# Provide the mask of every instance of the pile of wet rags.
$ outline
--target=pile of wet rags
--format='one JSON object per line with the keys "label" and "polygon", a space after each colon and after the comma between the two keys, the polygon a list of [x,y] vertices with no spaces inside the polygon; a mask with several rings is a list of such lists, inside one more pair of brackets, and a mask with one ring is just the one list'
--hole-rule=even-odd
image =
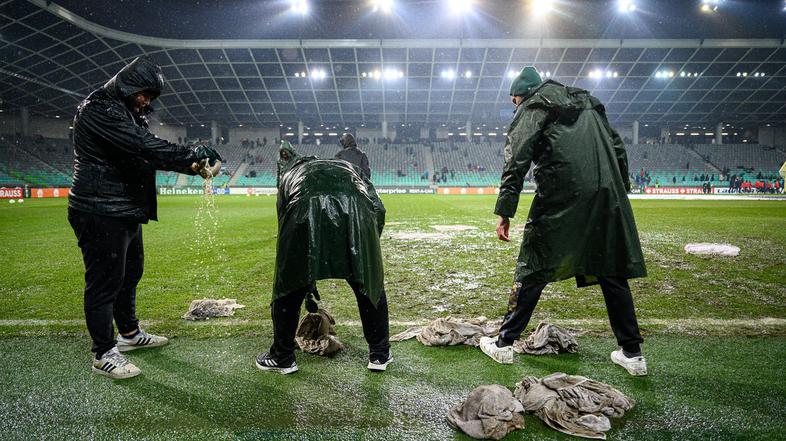
{"label": "pile of wet rags", "polygon": [[188,310],[181,318],[191,320],[207,320],[212,317],[224,317],[233,316],[236,309],[244,308],[246,306],[237,303],[235,299],[219,299],[221,300],[211,299],[201,299],[192,301]]}
{"label": "pile of wet rags", "polygon": [[533,377],[527,377],[517,384],[514,392],[515,398],[519,400],[526,412],[533,413],[549,426],[561,432],[576,436],[597,439],[607,439],[605,434],[611,427],[608,417],[621,417],[636,405],[634,401],[609,385],[580,376],[569,375],[562,373],[555,373],[540,379]]}
{"label": "pile of wet rags", "polygon": [[510,432],[524,427],[523,413],[524,409],[522,405],[506,387],[499,385],[486,385],[475,388],[469,395],[466,400],[452,407],[447,416],[447,421],[451,427],[459,429],[475,439],[491,439],[498,440],[504,437]]}
{"label": "pile of wet rags", "polygon": [[[424,327],[413,327],[391,337],[390,341],[402,341],[416,337],[423,344],[429,346],[436,346],[465,345],[478,346],[480,337],[497,335],[501,324],[499,320],[491,321],[482,316],[474,319],[463,320],[450,317],[436,319]],[[563,352],[577,353],[578,347],[576,339],[568,330],[542,321],[533,333],[529,335],[527,339],[516,341],[513,346],[514,351],[533,355],[556,354]]]}
{"label": "pile of wet rags", "polygon": [[698,255],[719,256],[728,256],[733,257],[738,256],[740,252],[740,248],[732,245],[711,243],[690,243],[685,246],[684,249],[686,253]]}
{"label": "pile of wet rags", "polygon": [[480,338],[484,336],[493,336],[498,333],[501,321],[491,321],[482,316],[477,318],[468,320],[455,319],[451,317],[435,319],[424,327],[413,327],[391,337],[390,341],[402,341],[415,337],[423,344],[427,346],[447,346],[464,344],[478,347]]}
{"label": "pile of wet rags", "polygon": [[526,340],[519,340],[514,343],[513,348],[515,352],[536,355],[557,354],[563,352],[575,353],[578,349],[578,344],[574,335],[567,330],[558,326],[544,322],[540,322],[535,331],[529,335]]}
{"label": "pile of wet rags", "polygon": [[308,313],[300,322],[297,329],[295,338],[296,342],[302,351],[318,355],[331,355],[346,347],[336,338],[336,333],[334,328],[335,322],[334,318],[326,311],[320,308],[316,313]]}

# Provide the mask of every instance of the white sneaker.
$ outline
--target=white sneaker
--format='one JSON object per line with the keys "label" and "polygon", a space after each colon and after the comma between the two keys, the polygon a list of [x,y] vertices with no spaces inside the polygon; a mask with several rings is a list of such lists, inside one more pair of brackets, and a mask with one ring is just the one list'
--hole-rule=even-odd
{"label": "white sneaker", "polygon": [[138,334],[131,338],[122,337],[124,336],[118,334],[117,343],[117,349],[121,352],[126,352],[142,348],[155,347],[166,345],[169,341],[166,337],[149,334],[140,328]]}
{"label": "white sneaker", "polygon": [[487,355],[497,362],[503,364],[512,364],[514,352],[512,346],[509,346],[501,348],[496,345],[497,338],[487,337],[481,337],[479,341],[479,345],[483,353]]}
{"label": "white sneaker", "polygon": [[370,371],[384,372],[389,364],[391,363],[393,359],[392,353],[390,350],[387,355],[384,359],[379,356],[371,357],[367,366],[367,369],[372,370]]}
{"label": "white sneaker", "polygon": [[625,356],[622,349],[611,352],[611,360],[616,364],[623,367],[633,376],[647,376],[647,367],[645,358],[641,356],[630,358]]}
{"label": "white sneaker", "polygon": [[129,362],[125,356],[119,353],[117,347],[114,347],[103,354],[101,358],[93,360],[92,371],[97,374],[106,376],[113,379],[124,379],[134,377],[140,374],[141,370],[133,364]]}

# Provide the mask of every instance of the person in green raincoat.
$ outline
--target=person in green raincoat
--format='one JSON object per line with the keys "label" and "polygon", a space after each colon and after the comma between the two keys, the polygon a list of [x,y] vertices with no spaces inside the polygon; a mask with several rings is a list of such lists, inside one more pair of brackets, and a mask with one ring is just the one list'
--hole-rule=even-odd
{"label": "person in green raincoat", "polygon": [[279,153],[277,210],[278,218],[278,233],[274,288],[271,308],[274,331],[274,341],[270,351],[257,356],[256,364],[259,369],[287,373],[298,371],[295,359],[295,335],[302,303],[307,296],[317,296],[316,281],[326,279],[345,279],[354,291],[358,304],[364,335],[369,346],[369,370],[384,371],[392,356],[390,352],[388,310],[384,288],[383,269],[380,240],[385,220],[385,209],[372,183],[359,168],[345,161],[320,159],[313,156],[300,156],[287,141],[282,141]]}
{"label": "person in green raincoat", "polygon": [[524,178],[533,163],[537,190],[528,215],[508,307],[498,338],[486,338],[481,343],[482,350],[498,362],[512,363],[512,345],[526,328],[542,291],[548,283],[575,277],[579,287],[599,284],[604,295],[611,326],[621,350],[612,353],[612,360],[634,375],[646,375],[646,362],[641,353],[641,339],[628,279],[646,276],[646,269],[635,222],[627,194],[630,189],[626,152],[620,136],[609,124],[602,103],[585,90],[565,86],[553,80],[542,81],[534,67],[527,67],[514,79],[510,93],[516,109],[508,134],[505,150],[505,160],[495,212],[499,217],[497,233],[500,240],[509,241],[510,220],[516,213]]}

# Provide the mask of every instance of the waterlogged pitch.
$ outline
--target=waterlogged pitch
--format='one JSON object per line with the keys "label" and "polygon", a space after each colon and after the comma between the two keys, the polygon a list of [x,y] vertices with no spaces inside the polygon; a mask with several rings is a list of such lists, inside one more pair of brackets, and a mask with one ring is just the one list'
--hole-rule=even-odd
{"label": "waterlogged pitch", "polygon": [[[114,383],[89,373],[89,345],[82,314],[83,268],[63,200],[28,200],[23,205],[0,204],[0,355],[0,439],[122,438],[179,439],[431,439],[462,438],[443,422],[447,409],[480,384],[500,383],[510,388],[525,375],[541,376],[556,371],[585,375],[614,385],[638,401],[636,408],[610,430],[609,439],[776,439],[786,428],[786,391],[781,375],[786,349],[786,201],[632,200],[650,276],[631,283],[646,342],[644,348],[652,375],[633,379],[607,360],[612,348],[603,300],[598,288],[577,289],[572,279],[548,286],[532,321],[549,320],[589,332],[579,336],[579,354],[541,357],[517,356],[514,366],[497,366],[475,348],[426,348],[415,342],[393,343],[395,361],[384,375],[370,375],[364,368],[365,351],[353,296],[343,280],[320,282],[323,303],[337,319],[339,337],[351,347],[332,360],[298,354],[301,372],[289,377],[262,373],[253,368],[253,357],[271,344],[269,313],[277,228],[274,197],[217,197],[215,218],[200,210],[209,209],[199,197],[160,197],[159,221],[144,227],[146,267],[138,292],[138,314],[150,331],[174,337],[170,346],[131,354],[144,375],[131,381]],[[419,196],[383,195],[389,222],[383,235],[386,283],[393,331],[440,316],[500,318],[504,311],[530,197],[523,196],[511,243],[499,242],[494,235],[493,196]],[[180,320],[192,299],[230,297],[247,306],[230,318],[197,323]],[[742,248],[739,257],[710,258],[685,254],[684,245],[694,242],[728,243]],[[511,435],[510,439],[567,439],[528,416],[526,429]],[[122,410],[128,405],[145,415],[139,418]]]}
{"label": "waterlogged pitch", "polygon": [[[668,322],[700,324],[715,319],[764,323],[763,318],[786,318],[786,201],[688,201],[632,200],[650,277],[631,282],[640,321],[667,327]],[[483,315],[494,317],[503,315],[530,197],[523,197],[519,213],[513,222],[511,243],[496,240],[493,196],[413,196],[389,195],[383,197],[388,213],[383,239],[386,283],[393,322],[419,321],[449,315],[468,317]],[[215,218],[206,214],[202,197],[160,197],[160,221],[144,226],[145,273],[138,290],[139,317],[167,327],[181,328],[180,317],[194,297],[233,297],[248,307],[238,313],[237,320],[268,320],[277,229],[274,197],[216,197]],[[0,320],[82,320],[83,270],[80,253],[66,217],[65,200],[30,201],[22,206],[0,206],[0,230],[4,246],[0,279]],[[536,319],[588,320],[605,329],[605,308],[598,288],[576,289],[573,279],[548,286],[538,307]],[[319,287],[326,305],[340,321],[358,320],[353,296],[344,281],[322,281]],[[685,254],[684,245],[693,242],[729,243],[743,249],[737,258],[710,258]],[[722,329],[723,333],[736,334],[735,329]]]}

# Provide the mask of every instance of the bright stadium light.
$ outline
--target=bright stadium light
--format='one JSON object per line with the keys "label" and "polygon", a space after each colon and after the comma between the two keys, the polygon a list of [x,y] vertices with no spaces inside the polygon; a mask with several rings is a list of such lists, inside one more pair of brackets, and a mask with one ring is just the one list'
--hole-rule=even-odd
{"label": "bright stadium light", "polygon": [[403,76],[403,72],[397,69],[385,69],[383,76],[385,80],[393,80],[404,77]]}
{"label": "bright stadium light", "polygon": [[700,9],[702,12],[709,13],[716,12],[718,9],[721,2],[721,0],[702,0]]}
{"label": "bright stadium light", "polygon": [[308,13],[309,7],[307,0],[290,0],[290,11],[297,14],[304,15]]}
{"label": "bright stadium light", "polygon": [[469,13],[472,9],[473,5],[473,0],[449,0],[450,5],[454,13],[461,14]]}
{"label": "bright stadium light", "polygon": [[311,71],[311,77],[317,80],[322,80],[326,78],[327,74],[325,70],[321,69],[315,69]]}
{"label": "bright stadium light", "polygon": [[539,18],[545,17],[548,14],[554,10],[554,0],[533,0],[531,3],[531,8],[534,15]]}
{"label": "bright stadium light", "polygon": [[625,13],[632,12],[636,10],[636,5],[634,1],[632,0],[618,0],[618,10],[621,12]]}
{"label": "bright stadium light", "polygon": [[514,70],[510,69],[508,73],[508,78],[515,78],[518,74],[518,72]]}
{"label": "bright stadium light", "polygon": [[467,70],[464,75],[465,78],[471,78],[472,76],[472,72],[471,70]]}
{"label": "bright stadium light", "polygon": [[442,78],[448,79],[451,80],[455,78],[456,77],[456,73],[455,71],[451,69],[446,69],[448,70],[443,70],[441,73]]}
{"label": "bright stadium light", "polygon": [[373,12],[381,12],[387,14],[391,13],[393,9],[394,5],[393,0],[372,0],[371,3]]}

